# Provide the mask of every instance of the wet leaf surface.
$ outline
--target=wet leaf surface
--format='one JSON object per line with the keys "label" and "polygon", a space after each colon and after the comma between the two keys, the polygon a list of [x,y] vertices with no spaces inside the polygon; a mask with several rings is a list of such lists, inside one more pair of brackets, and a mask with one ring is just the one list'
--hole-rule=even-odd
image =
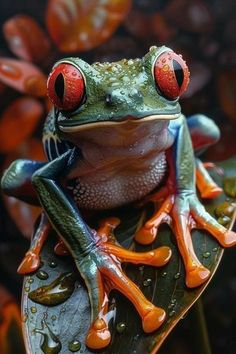
{"label": "wet leaf surface", "polygon": [[[110,293],[110,307],[109,316],[112,335],[112,341],[108,348],[100,353],[114,354],[149,353],[155,353],[159,348],[170,332],[202,293],[207,284],[195,289],[187,289],[184,282],[185,275],[183,264],[176,246],[175,238],[167,226],[161,226],[158,237],[154,245],[147,247],[139,246],[132,242],[132,237],[143,215],[143,211],[132,207],[128,207],[121,210],[116,210],[108,214],[120,217],[122,221],[116,232],[116,237],[123,246],[141,251],[145,251],[158,246],[167,245],[172,248],[173,255],[169,264],[164,267],[157,269],[146,266],[134,266],[128,265],[124,268],[128,275],[140,288],[153,303],[164,308],[167,313],[167,320],[157,332],[148,335],[143,332],[140,319],[136,311],[126,298],[115,292]],[[90,315],[90,307],[87,292],[84,284],[76,270],[71,257],[57,257],[52,250],[57,240],[53,233],[42,251],[42,271],[48,273],[48,279],[41,280],[34,274],[25,278],[23,296],[24,329],[27,345],[33,354],[52,353],[68,354],[70,352],[91,353],[85,346],[85,337],[89,327]],[[76,283],[71,282],[71,295],[60,304],[53,306],[45,306],[30,300],[29,294],[43,286],[49,286],[61,281],[64,273],[72,273],[76,278]],[[194,231],[193,236],[194,247],[201,262],[212,271],[213,275],[220,261],[223,250],[215,240],[206,232]],[[225,170],[225,178],[235,176],[236,158],[220,164]],[[215,208],[226,200],[227,196],[223,195],[217,199],[206,204],[207,209],[213,214]],[[222,178],[214,173],[214,177],[221,186]],[[218,209],[218,213],[224,211],[222,205]],[[229,209],[227,204],[226,208],[227,216]]]}

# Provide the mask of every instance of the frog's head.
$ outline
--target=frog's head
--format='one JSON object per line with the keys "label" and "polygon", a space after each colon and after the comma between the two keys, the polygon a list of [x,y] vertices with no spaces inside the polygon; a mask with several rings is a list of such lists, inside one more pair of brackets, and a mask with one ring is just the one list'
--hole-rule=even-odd
{"label": "frog's head", "polygon": [[189,80],[189,71],[181,56],[177,55],[171,49],[164,47],[151,47],[148,53],[141,59],[122,60],[114,63],[96,63],[90,65],[78,58],[67,58],[56,63],[48,79],[48,93],[51,100],[58,109],[58,116],[57,121],[59,134],[65,135],[72,134],[95,127],[120,125],[128,121],[136,124],[145,121],[169,120],[178,118],[180,114],[179,97],[187,88]]}

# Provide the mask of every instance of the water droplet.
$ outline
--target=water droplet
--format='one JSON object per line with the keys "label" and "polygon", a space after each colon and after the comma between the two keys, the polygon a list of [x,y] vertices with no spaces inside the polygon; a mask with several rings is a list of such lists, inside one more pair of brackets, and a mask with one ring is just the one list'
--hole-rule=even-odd
{"label": "water droplet", "polygon": [[71,296],[73,292],[75,287],[76,275],[73,273],[64,273],[53,281],[53,282],[47,285],[38,288],[34,290],[29,294],[29,298],[33,301],[44,305],[51,306],[60,304],[64,302]]}
{"label": "water droplet", "polygon": [[35,280],[31,277],[28,278],[28,283],[32,284],[34,281]]}
{"label": "water droplet", "polygon": [[25,292],[29,292],[30,291],[30,287],[29,286],[25,286],[24,288]]}
{"label": "water droplet", "polygon": [[126,324],[123,322],[119,322],[116,326],[116,328],[117,332],[121,334],[122,333],[124,332],[126,328]]}
{"label": "water droplet", "polygon": [[218,251],[218,247],[214,247],[212,250],[213,252],[217,252]]}
{"label": "water droplet", "polygon": [[38,313],[37,312],[37,308],[33,306],[30,308],[32,314]]}
{"label": "water droplet", "polygon": [[73,340],[73,341],[69,343],[68,349],[72,352],[76,352],[80,350],[81,348],[81,342],[77,340]]}
{"label": "water droplet", "polygon": [[164,272],[160,275],[163,277],[166,277],[167,273],[168,272]]}
{"label": "water droplet", "polygon": [[56,315],[52,315],[51,317],[52,321],[54,321],[58,318],[57,317]]}
{"label": "water droplet", "polygon": [[224,202],[220,204],[215,208],[214,212],[217,217],[220,218],[225,216],[230,217],[232,216],[235,210],[236,206],[236,204],[231,201],[224,201]]}
{"label": "water droplet", "polygon": [[28,320],[28,313],[25,313],[22,318],[22,321],[25,322]]}
{"label": "water droplet", "polygon": [[169,313],[170,318],[171,317],[173,317],[174,316],[176,312],[173,310]]}
{"label": "water droplet", "polygon": [[203,255],[204,258],[209,258],[211,255],[211,253],[209,252],[204,252]]}
{"label": "water droplet", "polygon": [[228,222],[229,224],[231,220],[230,217],[229,217],[225,215],[225,216],[220,217],[217,219],[218,223],[224,226],[228,224]]}
{"label": "water droplet", "polygon": [[66,307],[62,307],[60,311],[60,313],[65,313],[66,311]]}
{"label": "water droplet", "polygon": [[176,304],[177,299],[176,301],[176,299],[171,299],[170,304],[168,306],[169,309],[173,308]]}
{"label": "water droplet", "polygon": [[169,65],[165,64],[162,69],[164,72],[167,71],[169,71]]}
{"label": "water droplet", "polygon": [[49,261],[49,267],[54,268],[55,268],[57,267],[57,263],[55,261],[51,261],[50,263]]}
{"label": "water droplet", "polygon": [[49,327],[45,320],[43,320],[42,323],[42,328],[40,329],[35,328],[35,333],[40,333],[43,337],[43,341],[40,347],[42,350],[44,354],[58,354],[61,350],[62,346],[60,341],[57,337],[52,331]]}
{"label": "water droplet", "polygon": [[152,351],[157,343],[158,342],[154,339],[153,338],[150,342],[149,346],[148,347],[148,348],[151,353]]}
{"label": "water droplet", "polygon": [[48,279],[49,276],[48,273],[42,270],[39,270],[36,274],[36,275],[40,280],[44,280]]}
{"label": "water droplet", "polygon": [[181,274],[179,273],[181,272],[177,272],[174,276],[175,279],[179,279]]}
{"label": "water droplet", "polygon": [[147,287],[151,285],[152,283],[152,279],[150,278],[148,278],[143,281],[143,286]]}

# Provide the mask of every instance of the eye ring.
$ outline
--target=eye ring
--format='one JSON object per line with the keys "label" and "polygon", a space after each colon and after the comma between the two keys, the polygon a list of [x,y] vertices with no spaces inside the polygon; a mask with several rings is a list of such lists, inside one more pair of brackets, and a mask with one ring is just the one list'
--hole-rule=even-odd
{"label": "eye ring", "polygon": [[157,90],[162,96],[170,100],[175,100],[181,96],[186,90],[188,86],[189,82],[189,78],[190,74],[187,66],[181,55],[177,55],[174,51],[168,50],[159,55],[154,61],[153,70],[153,74]]}
{"label": "eye ring", "polygon": [[52,70],[48,78],[47,85],[48,95],[53,104],[59,109],[67,112],[74,111],[80,107],[85,101],[86,94],[85,91],[85,81],[82,72],[80,68],[70,62],[63,61],[58,63]]}

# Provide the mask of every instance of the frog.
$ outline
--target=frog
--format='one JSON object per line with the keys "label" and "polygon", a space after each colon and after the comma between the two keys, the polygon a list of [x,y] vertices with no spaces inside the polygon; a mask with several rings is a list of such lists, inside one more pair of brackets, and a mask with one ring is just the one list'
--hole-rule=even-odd
{"label": "frog", "polygon": [[113,209],[134,203],[142,205],[151,202],[156,206],[154,213],[134,235],[135,242],[145,245],[152,244],[157,237],[159,226],[163,223],[170,224],[185,267],[187,288],[198,287],[208,280],[211,274],[209,269],[202,265],[195,253],[191,237],[192,228],[204,228],[224,247],[236,245],[236,233],[227,229],[216,221],[205,209],[200,200],[197,190],[202,198],[216,198],[223,190],[216,184],[199,158],[200,154],[219,140],[220,132],[213,120],[199,113],[187,118],[182,114],[179,99],[188,87],[190,74],[186,63],[182,57],[166,46],[152,46],[143,58],[89,64],[80,58],[74,57],[59,60],[52,69],[47,82],[48,95],[54,106],[49,113],[43,129],[43,143],[47,159],[46,163],[23,159],[14,161],[5,172],[1,181],[2,190],[7,194],[29,203],[42,206],[41,218],[30,247],[18,269],[19,274],[30,274],[40,267],[40,252],[52,228],[61,237],[54,250],[59,254],[69,252],[73,257],[75,264],[87,287],[91,306],[91,324],[86,337],[86,345],[91,349],[101,349],[109,345],[111,337],[107,316],[109,291],[113,289],[118,290],[132,302],[141,317],[144,332],[149,333],[155,331],[164,323],[166,316],[165,310],[151,303],[120,266],[124,262],[150,265],[156,267],[164,266],[171,259],[171,248],[164,246],[145,252],[136,252],[123,248],[111,234],[120,222],[115,216],[103,221],[98,230],[91,228],[83,215],[84,211],[96,211]]}

